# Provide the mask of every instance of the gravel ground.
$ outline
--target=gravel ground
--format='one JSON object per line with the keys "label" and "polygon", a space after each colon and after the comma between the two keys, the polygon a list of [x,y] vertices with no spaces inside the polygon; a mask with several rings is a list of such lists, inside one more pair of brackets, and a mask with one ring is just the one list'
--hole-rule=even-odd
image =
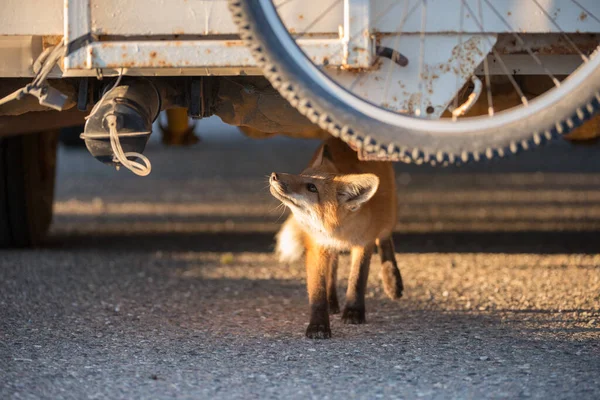
{"label": "gravel ground", "polygon": [[[155,139],[146,151],[154,166],[149,178],[137,178],[125,171],[116,172],[94,161],[83,151],[61,149],[55,221],[47,246],[33,251],[4,251],[0,253],[0,399],[272,398],[417,398],[600,398],[600,254],[596,240],[600,227],[600,166],[596,146],[574,147],[564,142],[509,160],[457,169],[437,169],[398,165],[399,219],[396,236],[397,258],[405,280],[405,297],[396,303],[384,298],[379,279],[379,260],[374,256],[367,302],[367,325],[349,327],[333,316],[331,341],[311,341],[303,337],[308,318],[303,264],[279,265],[272,255],[273,235],[282,219],[265,187],[268,172],[300,170],[318,143],[285,139],[252,141],[212,119],[200,123],[203,141],[193,148],[163,148]],[[349,259],[345,255],[341,262],[340,287],[345,287]]]}

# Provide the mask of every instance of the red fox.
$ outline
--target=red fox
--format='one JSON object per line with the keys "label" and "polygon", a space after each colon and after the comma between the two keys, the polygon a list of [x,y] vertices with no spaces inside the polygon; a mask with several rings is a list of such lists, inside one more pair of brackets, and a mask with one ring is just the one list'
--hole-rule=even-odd
{"label": "red fox", "polygon": [[329,138],[321,145],[313,157],[308,168],[298,175],[271,173],[269,181],[271,194],[288,207],[292,213],[277,235],[277,251],[282,261],[295,261],[306,251],[307,284],[310,308],[310,320],[305,336],[316,339],[331,337],[329,314],[340,313],[336,289],[338,254],[342,250],[350,249],[352,262],[342,319],[344,323],[361,324],[365,322],[365,294],[370,262],[376,244],[379,248],[382,264],[382,278],[384,290],[391,299],[402,297],[403,287],[401,275],[396,263],[393,243],[391,235],[396,222],[396,196],[394,172],[391,163],[359,161],[355,152],[339,139]]}

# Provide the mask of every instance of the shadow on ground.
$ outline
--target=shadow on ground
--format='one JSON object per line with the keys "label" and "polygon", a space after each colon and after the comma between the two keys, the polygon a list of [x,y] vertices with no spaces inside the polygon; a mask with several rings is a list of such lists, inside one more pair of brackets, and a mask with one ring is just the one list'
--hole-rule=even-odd
{"label": "shadow on ground", "polygon": [[[597,254],[599,247],[596,238],[600,232],[571,232],[520,231],[516,232],[450,232],[414,234],[394,234],[396,253],[472,253],[476,252],[517,254],[522,253],[547,254],[575,253],[580,254]],[[221,252],[269,252],[274,250],[274,233],[269,232],[241,233],[230,232],[204,233],[148,233],[126,234],[74,235],[57,234],[50,238],[43,247],[49,250],[67,250],[76,251],[81,250],[143,252],[151,250],[162,251],[198,251]]]}

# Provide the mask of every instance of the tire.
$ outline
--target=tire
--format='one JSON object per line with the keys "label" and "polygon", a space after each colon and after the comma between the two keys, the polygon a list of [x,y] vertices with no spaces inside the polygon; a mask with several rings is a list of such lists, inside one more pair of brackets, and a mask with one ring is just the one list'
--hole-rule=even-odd
{"label": "tire", "polygon": [[25,247],[35,246],[41,243],[48,231],[52,217],[56,163],[56,155],[58,132],[51,131],[10,137],[0,138],[0,248]]}
{"label": "tire", "polygon": [[253,55],[272,85],[295,107],[313,122],[348,143],[366,158],[371,156],[408,162],[443,164],[466,162],[508,154],[531,148],[548,140],[567,133],[589,119],[600,107],[600,56],[595,57],[565,80],[561,86],[534,100],[518,116],[510,111],[497,113],[494,118],[482,117],[469,118],[471,123],[453,124],[444,121],[424,120],[392,113],[383,118],[377,112],[380,108],[355,96],[328,78],[304,55],[282,25],[278,16],[269,10],[268,0],[228,0],[233,17],[240,30],[240,35],[250,47]]}

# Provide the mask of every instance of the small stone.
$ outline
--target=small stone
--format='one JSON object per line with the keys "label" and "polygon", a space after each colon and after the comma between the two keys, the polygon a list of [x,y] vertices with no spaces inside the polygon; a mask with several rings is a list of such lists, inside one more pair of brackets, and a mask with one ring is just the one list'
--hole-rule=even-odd
{"label": "small stone", "polygon": [[223,265],[228,265],[234,262],[234,257],[232,253],[225,253],[221,255],[220,259],[220,263]]}
{"label": "small stone", "polygon": [[489,357],[487,356],[480,356],[479,359],[481,361],[485,361],[489,360]]}

